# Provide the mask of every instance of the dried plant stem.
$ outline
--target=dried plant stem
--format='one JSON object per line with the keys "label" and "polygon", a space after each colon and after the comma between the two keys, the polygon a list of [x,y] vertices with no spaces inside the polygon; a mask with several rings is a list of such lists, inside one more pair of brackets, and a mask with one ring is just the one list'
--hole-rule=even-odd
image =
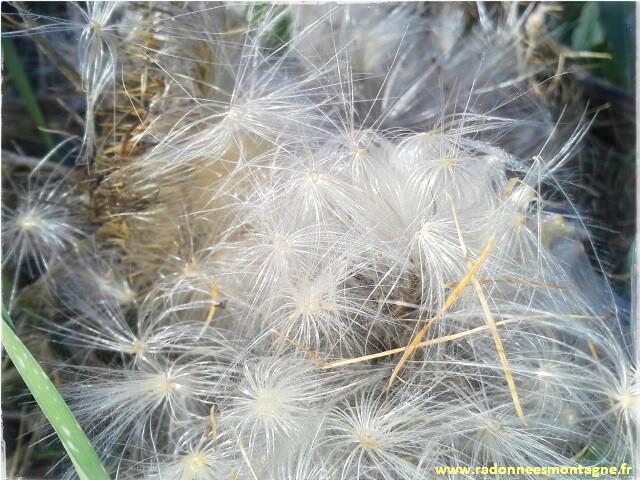
{"label": "dried plant stem", "polygon": [[218,285],[216,279],[212,277],[211,284],[211,289],[210,293],[211,299],[211,305],[208,312],[206,319],[199,333],[198,337],[199,339],[212,322],[214,316],[218,305],[219,291]]}
{"label": "dried plant stem", "polygon": [[[490,285],[498,283],[504,283],[516,285],[525,285],[542,288],[550,288],[564,290],[568,289],[568,287],[564,285],[556,284],[547,284],[528,280],[510,279],[477,279],[481,285]],[[456,282],[451,282],[444,285],[445,288],[453,288],[459,284]]]}
{"label": "dried plant stem", "polygon": [[[361,362],[389,356],[404,352],[409,347],[398,348],[359,357],[341,360],[326,364],[321,367],[323,369],[330,369]],[[489,329],[489,325],[483,325],[468,330],[420,342],[416,348],[422,348],[463,338]],[[518,318],[508,319],[496,322],[496,325],[503,325],[522,321]]]}
{"label": "dried plant stem", "polygon": [[[397,348],[358,357],[343,359],[322,365],[321,369],[330,369],[394,355],[405,351],[408,347]],[[488,330],[489,326],[487,324],[452,334],[420,342],[416,347],[422,348],[459,339],[477,333]],[[550,315],[536,315],[534,316],[511,318],[495,322],[496,326],[504,325],[519,322],[525,320],[545,319]],[[582,319],[603,320],[607,318],[606,316],[567,315],[566,315],[566,317],[576,319]]]}
{"label": "dried plant stem", "polygon": [[505,351],[503,343],[498,331],[496,323],[491,312],[485,295],[480,284],[474,276],[472,282],[477,295],[481,304],[486,321],[495,343],[496,348],[512,398],[517,415],[523,422],[526,427],[527,423],[519,398],[513,377]]}
{"label": "dried plant stem", "polygon": [[428,320],[413,338],[403,353],[402,357],[394,369],[388,382],[386,391],[389,392],[395,380],[405,364],[416,349],[428,331],[431,325],[450,308],[475,276],[478,270],[486,260],[493,249],[495,242],[494,235],[491,235],[487,241],[484,248],[479,257],[470,267],[466,274],[456,287],[445,300],[444,304],[437,315]]}
{"label": "dried plant stem", "polygon": [[[471,279],[477,296],[480,302],[485,319],[493,338],[496,348],[514,405],[517,414],[526,427],[527,423],[519,398],[511,370],[505,351],[503,342],[499,334],[494,318],[479,280],[474,274]],[[468,252],[459,223],[456,210],[454,205],[449,197],[452,210],[452,216],[455,224],[458,237],[463,254],[467,260],[468,265],[471,267],[471,263],[468,257]]]}
{"label": "dried plant stem", "polygon": [[232,430],[237,439],[237,444],[243,459],[246,464],[249,471],[251,475],[254,480],[259,480],[252,465],[248,455],[244,447],[241,439],[235,430]]}

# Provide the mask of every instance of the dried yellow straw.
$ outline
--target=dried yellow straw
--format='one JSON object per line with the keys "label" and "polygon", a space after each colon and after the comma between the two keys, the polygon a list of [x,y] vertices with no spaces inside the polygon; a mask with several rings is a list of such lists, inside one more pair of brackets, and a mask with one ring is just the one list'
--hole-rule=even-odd
{"label": "dried yellow straw", "polygon": [[475,275],[481,265],[485,262],[492,250],[494,245],[494,236],[491,235],[486,244],[479,258],[471,265],[469,270],[464,277],[446,299],[444,304],[437,314],[428,321],[413,338],[404,351],[402,357],[394,369],[388,383],[386,391],[388,393],[401,370],[410,357],[416,349],[428,331],[431,325],[452,306]]}
{"label": "dried yellow straw", "polygon": [[[519,398],[513,377],[505,351],[503,342],[500,336],[492,313],[481,285],[474,272],[471,278],[472,283],[481,305],[486,322],[492,335],[508,386],[514,405],[517,414],[526,427],[527,423]],[[462,251],[469,265],[468,253],[459,224],[454,204],[449,197],[451,205],[453,217]]]}
{"label": "dried yellow straw", "polygon": [[[394,355],[405,351],[408,347],[397,348],[363,356],[338,360],[321,366],[322,369],[330,369]],[[416,348],[422,348],[459,339],[477,333],[484,331],[489,329],[489,325],[485,324],[468,330],[420,342]],[[533,316],[511,318],[495,322],[496,326],[519,322],[525,320],[543,320],[551,317],[551,315],[535,315]],[[579,319],[591,319],[600,320],[607,318],[602,316],[572,315],[564,315],[568,317]]]}
{"label": "dried yellow straw", "polygon": [[211,282],[211,290],[210,294],[211,298],[211,305],[208,312],[206,320],[199,333],[198,336],[199,339],[209,326],[212,321],[218,305],[219,289],[215,277],[212,277]]}
{"label": "dried yellow straw", "polygon": [[[385,357],[404,352],[409,347],[401,347],[394,349],[354,358],[345,359],[326,364],[321,367],[323,369],[329,369],[361,362]],[[483,325],[468,330],[420,342],[417,346],[417,348],[421,348],[455,340],[489,329],[489,325]],[[495,323],[497,325],[501,325],[518,322],[522,319],[507,319]]]}

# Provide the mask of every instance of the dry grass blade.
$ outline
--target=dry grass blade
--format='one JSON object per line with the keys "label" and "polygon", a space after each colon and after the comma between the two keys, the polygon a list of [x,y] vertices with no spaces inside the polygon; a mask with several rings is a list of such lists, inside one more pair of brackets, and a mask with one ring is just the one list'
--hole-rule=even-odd
{"label": "dry grass blade", "polygon": [[[408,347],[397,348],[359,357],[340,360],[322,366],[321,369],[330,369],[375,359],[382,358],[404,352]],[[489,329],[489,325],[483,325],[468,330],[420,342],[416,348],[422,348],[463,338]],[[503,325],[517,322],[521,319],[508,319],[496,322],[496,325]]]}
{"label": "dry grass blade", "polygon": [[[330,369],[390,356],[404,352],[408,347],[397,348],[358,357],[342,359],[322,365],[321,369]],[[459,339],[477,333],[488,330],[490,326],[486,324],[468,330],[420,342],[416,348],[422,348]],[[495,322],[496,326],[504,325],[518,322],[526,320],[545,320],[551,317],[548,315],[535,315],[526,317],[510,318]],[[606,316],[571,315],[567,315],[568,318],[598,320],[607,320]]]}
{"label": "dry grass blade", "polygon": [[250,473],[253,480],[258,480],[257,474],[256,474],[249,457],[244,447],[241,439],[235,430],[232,430],[232,433],[236,436],[237,442],[238,447],[245,464]]}
{"label": "dry grass blade", "polygon": [[218,285],[216,279],[212,277],[211,284],[211,289],[210,293],[211,301],[211,305],[208,312],[207,317],[199,333],[198,338],[200,338],[212,322],[214,316],[218,305],[219,291]]}
{"label": "dry grass blade", "polygon": [[[514,405],[517,414],[526,427],[527,423],[520,401],[513,377],[505,351],[503,342],[499,334],[494,318],[479,280],[474,274],[471,279],[474,289],[479,300],[488,327],[492,335],[504,374]],[[449,199],[452,210],[452,214],[461,248],[464,255],[468,260],[468,252],[459,223],[455,207],[450,198]],[[469,265],[471,261],[467,260]]]}
{"label": "dry grass blade", "polygon": [[508,386],[514,405],[517,414],[526,426],[527,422],[519,398],[513,377],[505,351],[503,343],[498,331],[497,326],[489,307],[481,285],[477,279],[473,277],[472,282],[477,295],[481,304],[487,325],[492,335]]}
{"label": "dry grass blade", "polygon": [[478,259],[473,263],[464,277],[446,299],[444,304],[437,315],[428,320],[426,324],[418,331],[404,351],[402,357],[394,369],[388,382],[386,391],[389,392],[401,370],[410,357],[417,348],[432,324],[452,306],[464,290],[472,280],[479,269],[487,259],[493,249],[495,242],[494,236],[492,234],[487,241]]}

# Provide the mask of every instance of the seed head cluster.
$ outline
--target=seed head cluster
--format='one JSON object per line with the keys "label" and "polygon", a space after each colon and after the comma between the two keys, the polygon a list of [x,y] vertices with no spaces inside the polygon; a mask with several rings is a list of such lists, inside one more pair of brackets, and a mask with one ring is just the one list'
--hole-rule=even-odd
{"label": "seed head cluster", "polygon": [[15,271],[12,305],[38,285],[56,318],[43,329],[69,353],[61,370],[65,397],[114,478],[180,480],[403,480],[436,478],[435,466],[620,464],[637,462],[640,380],[631,330],[595,260],[583,215],[571,202],[566,165],[589,128],[589,118],[554,114],[545,91],[554,65],[539,55],[530,37],[540,6],[489,4],[264,5],[260,4],[107,2],[71,7],[70,20],[24,16],[39,24],[25,33],[58,37],[75,53],[86,110],[84,133],[71,155],[78,166],[73,174],[47,171],[52,158],[34,168],[3,216],[4,267]]}

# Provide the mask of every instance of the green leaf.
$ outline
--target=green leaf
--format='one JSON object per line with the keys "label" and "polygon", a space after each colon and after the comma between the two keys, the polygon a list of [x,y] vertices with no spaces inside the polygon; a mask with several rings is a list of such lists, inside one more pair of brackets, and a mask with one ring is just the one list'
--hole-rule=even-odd
{"label": "green leaf", "polygon": [[25,72],[19,59],[12,41],[8,38],[2,38],[2,59],[13,79],[19,94],[32,119],[39,130],[44,144],[50,150],[54,148],[55,144],[49,132],[45,131],[46,125],[44,118]]}
{"label": "green leaf", "polygon": [[635,86],[635,14],[636,4],[632,2],[605,2],[600,5],[601,11],[601,23],[613,56],[610,68],[604,72],[608,79],[625,87],[628,91],[633,93]]}
{"label": "green leaf", "polygon": [[[291,40],[291,31],[292,19],[290,15],[286,14],[288,7],[281,5],[276,5],[269,3],[253,3],[247,9],[247,18],[252,25],[265,21],[267,25],[271,27],[271,35],[269,39],[269,46],[275,49],[279,48]],[[277,20],[272,24],[274,19]]]}
{"label": "green leaf", "polygon": [[11,320],[6,309],[2,305],[2,343],[13,363],[36,401],[56,432],[69,456],[81,480],[108,480],[109,476],[88,439],[70,410],[49,378],[25,346],[20,340],[10,326]]}
{"label": "green leaf", "polygon": [[577,25],[572,34],[572,48],[577,51],[586,51],[595,49],[599,45],[603,43],[605,39],[605,34],[600,19],[600,9],[597,2],[587,2],[583,7]]}

